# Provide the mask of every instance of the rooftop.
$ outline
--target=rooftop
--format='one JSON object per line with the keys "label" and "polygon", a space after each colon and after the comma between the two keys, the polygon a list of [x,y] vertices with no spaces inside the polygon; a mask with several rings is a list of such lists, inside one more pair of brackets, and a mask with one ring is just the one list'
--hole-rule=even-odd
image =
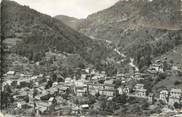
{"label": "rooftop", "polygon": [[161,90],[160,93],[168,93],[168,90]]}
{"label": "rooftop", "polygon": [[14,75],[15,73],[15,71],[9,71],[8,70],[7,75]]}
{"label": "rooftop", "polygon": [[107,80],[103,83],[106,84],[113,84],[114,80],[110,79],[112,80]]}

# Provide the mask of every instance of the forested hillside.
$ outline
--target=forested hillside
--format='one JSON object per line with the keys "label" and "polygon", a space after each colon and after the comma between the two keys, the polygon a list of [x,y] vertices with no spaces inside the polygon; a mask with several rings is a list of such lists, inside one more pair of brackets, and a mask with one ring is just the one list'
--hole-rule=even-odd
{"label": "forested hillside", "polygon": [[38,61],[44,56],[47,51],[56,49],[57,51],[70,53],[73,54],[77,54],[79,55],[89,63],[95,65],[99,65],[102,59],[103,60],[104,60],[108,57],[112,56],[113,52],[111,50],[104,46],[102,44],[92,40],[86,36],[75,31],[58,20],[49,16],[40,13],[32,9],[31,9],[27,6],[22,6],[12,1],[5,0],[1,3],[2,7],[2,32],[4,32],[4,41],[9,40],[6,42],[10,43],[12,43],[7,46],[11,45],[11,51],[12,51],[20,55],[28,57],[29,59],[34,61]]}

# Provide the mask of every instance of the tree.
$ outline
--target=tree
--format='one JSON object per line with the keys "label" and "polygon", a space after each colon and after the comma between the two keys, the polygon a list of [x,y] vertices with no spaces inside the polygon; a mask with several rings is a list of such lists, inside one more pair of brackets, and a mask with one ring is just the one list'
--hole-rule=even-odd
{"label": "tree", "polygon": [[114,102],[110,101],[109,100],[106,104],[105,110],[108,112],[109,112],[113,113],[115,109],[116,110],[119,109],[119,105],[118,107],[117,104]]}
{"label": "tree", "polygon": [[88,96],[89,101],[88,104],[94,104],[96,101],[95,97],[90,95],[91,96]]}
{"label": "tree", "polygon": [[104,111],[106,107],[106,100],[102,100],[104,101],[101,101],[100,108],[103,112]]}
{"label": "tree", "polygon": [[53,81],[57,81],[57,76],[54,72],[52,76]]}
{"label": "tree", "polygon": [[159,73],[158,77],[156,81],[157,82],[158,82],[167,78],[167,74],[165,73]]}
{"label": "tree", "polygon": [[142,109],[147,109],[149,107],[149,103],[146,101],[141,102],[144,103],[142,105]]}
{"label": "tree", "polygon": [[176,81],[175,80],[174,85],[178,85],[182,84],[182,81]]}
{"label": "tree", "polygon": [[106,97],[102,96],[100,96],[98,100],[99,100],[100,104],[100,109],[101,111],[105,111],[106,107],[106,103],[107,101]]}
{"label": "tree", "polygon": [[179,109],[180,108],[180,104],[176,102],[174,104],[175,109]]}
{"label": "tree", "polygon": [[113,101],[117,103],[124,104],[127,102],[127,95],[126,94],[122,94],[122,95],[117,96],[113,98]]}
{"label": "tree", "polygon": [[79,105],[79,103],[78,99],[74,99],[74,103],[77,105]]}
{"label": "tree", "polygon": [[119,88],[117,87],[121,86],[121,81],[119,80],[115,80],[114,83],[116,88]]}
{"label": "tree", "polygon": [[97,97],[99,97],[100,96],[99,92],[94,95]]}

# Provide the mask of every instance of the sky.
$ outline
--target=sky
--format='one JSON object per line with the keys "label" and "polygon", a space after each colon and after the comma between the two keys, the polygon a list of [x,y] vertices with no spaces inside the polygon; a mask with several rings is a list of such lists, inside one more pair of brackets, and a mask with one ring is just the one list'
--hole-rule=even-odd
{"label": "sky", "polygon": [[12,0],[24,5],[28,5],[29,7],[34,9],[42,13],[44,13],[52,16],[59,15],[65,15],[74,17],[79,18],[86,18],[88,15],[96,12],[107,8],[113,5],[114,4],[120,0]]}

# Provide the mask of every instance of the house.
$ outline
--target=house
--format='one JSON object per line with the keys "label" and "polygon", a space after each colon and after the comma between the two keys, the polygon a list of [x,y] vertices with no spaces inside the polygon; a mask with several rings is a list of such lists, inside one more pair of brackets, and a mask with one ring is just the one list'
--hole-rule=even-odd
{"label": "house", "polygon": [[104,84],[104,89],[107,90],[114,90],[115,89],[115,85],[113,84]]}
{"label": "house", "polygon": [[126,85],[123,89],[123,93],[127,95],[130,93],[130,90]]}
{"label": "house", "polygon": [[63,83],[58,83],[58,85],[52,87],[50,90],[52,90],[53,87],[55,90],[56,91],[60,90],[58,91],[64,93],[67,91],[65,90],[71,89],[71,86],[68,85]]}
{"label": "house", "polygon": [[179,103],[181,98],[182,90],[181,89],[177,89],[173,88],[172,90],[171,88],[169,99],[169,103],[168,101],[169,105],[174,105],[175,102]]}
{"label": "house", "polygon": [[179,70],[177,66],[173,66],[170,68],[174,71],[175,71]]}
{"label": "house", "polygon": [[4,76],[12,79],[16,79],[16,72],[14,71],[9,71],[5,74],[6,75]]}
{"label": "house", "polygon": [[81,87],[82,86],[86,86],[86,84],[84,84],[85,80],[77,80],[75,81],[74,82],[75,86],[77,87],[77,86]]}
{"label": "house", "polygon": [[144,89],[144,84],[136,84],[135,89],[134,87],[135,92],[135,96],[138,97],[145,98],[146,96],[146,91],[148,90]]}
{"label": "house", "polygon": [[105,71],[101,71],[101,74],[104,75],[107,73]]}
{"label": "house", "polygon": [[94,95],[98,93],[100,92],[98,91],[109,90],[114,90],[115,89],[115,85],[111,84],[87,84],[88,86],[88,90],[89,94]]}
{"label": "house", "polygon": [[54,99],[54,97],[50,97],[48,101],[48,104],[51,105]]}
{"label": "house", "polygon": [[108,80],[106,80],[105,79],[104,84],[113,84],[114,82],[114,80],[112,79]]}
{"label": "house", "polygon": [[90,73],[91,69],[90,68],[86,68],[85,71],[86,73]]}
{"label": "house", "polygon": [[88,88],[89,89],[102,90],[104,89],[104,85],[102,84],[93,84],[89,83],[87,84]]}
{"label": "house", "polygon": [[159,99],[166,103],[168,102],[169,93],[168,90],[161,90],[160,93]]}
{"label": "house", "polygon": [[108,97],[113,97],[115,95],[116,91],[117,90],[109,90],[103,89],[105,90],[100,90],[99,93],[100,95],[104,95]]}
{"label": "house", "polygon": [[81,74],[81,79],[86,79],[87,78],[87,74]]}
{"label": "house", "polygon": [[122,80],[126,79],[126,78],[125,74],[118,73],[116,76],[116,79]]}
{"label": "house", "polygon": [[117,89],[120,95],[124,94],[128,95],[130,90],[129,89],[127,86],[122,86]]}
{"label": "house", "polygon": [[153,93],[149,93],[148,98],[148,102],[152,104],[154,101],[154,94]]}
{"label": "house", "polygon": [[[64,86],[60,88],[59,89],[60,92],[64,92],[65,93],[69,88],[70,90],[70,87]],[[59,93],[59,92],[58,91],[58,93]]]}
{"label": "house", "polygon": [[142,76],[143,74],[137,72],[137,73],[134,74],[133,77],[134,80],[143,80],[144,78]]}
{"label": "house", "polygon": [[[51,87],[50,89],[46,89],[48,90],[46,91],[52,95],[56,94],[56,93],[59,89],[55,87]],[[61,88],[62,90],[64,89],[62,88]]]}
{"label": "house", "polygon": [[9,71],[5,74],[8,75],[15,75],[15,71]]}
{"label": "house", "polygon": [[146,96],[146,91],[148,90],[144,89],[138,89],[136,90],[135,91],[135,96],[138,97],[145,98]]}
{"label": "house", "polygon": [[105,79],[106,75],[106,72],[105,71],[101,71],[101,72],[102,73],[98,74],[100,79]]}
{"label": "house", "polygon": [[135,89],[143,89],[144,88],[144,84],[136,84],[135,87]]}
{"label": "house", "polygon": [[99,79],[99,76],[96,75],[90,78],[92,79],[90,80],[95,81]]}
{"label": "house", "polygon": [[124,77],[126,75],[122,73],[117,73],[117,75],[115,76],[120,77]]}
{"label": "house", "polygon": [[151,73],[157,73],[158,72],[163,73],[164,72],[163,65],[164,64],[158,64],[156,63],[155,65],[155,63],[151,65],[148,71]]}
{"label": "house", "polygon": [[71,78],[65,78],[65,83],[69,83],[73,80]]}
{"label": "house", "polygon": [[77,106],[73,107],[72,108],[72,114],[78,114],[78,113],[80,110],[81,109]]}
{"label": "house", "polygon": [[80,106],[82,107],[80,108],[85,109],[89,109],[89,105],[88,104],[84,104]]}
{"label": "house", "polygon": [[102,84],[94,84],[88,83],[87,86],[88,86],[88,90],[89,94],[94,95],[98,93],[99,91],[104,89],[104,85]]}
{"label": "house", "polygon": [[96,74],[98,75],[94,75],[91,79],[92,80],[105,80],[105,76],[104,76],[101,74]]}
{"label": "house", "polygon": [[38,79],[38,76],[33,76],[29,78],[31,79],[29,80],[34,80],[34,81]]}
{"label": "house", "polygon": [[95,96],[98,92],[98,91],[93,89],[89,89],[89,94]]}
{"label": "house", "polygon": [[91,74],[98,74],[96,70],[94,69],[92,69],[91,72]]}
{"label": "house", "polygon": [[82,96],[88,92],[87,87],[88,86],[81,81],[76,81],[75,84],[75,94],[78,96]]}
{"label": "house", "polygon": [[83,87],[77,87],[75,93],[76,91],[76,95],[79,96],[84,96],[87,92],[87,90]]}
{"label": "house", "polygon": [[104,89],[109,90],[114,90],[115,89],[114,80],[112,79],[108,80],[107,79],[104,83]]}
{"label": "house", "polygon": [[117,88],[118,92],[120,95],[124,94],[123,91],[123,87],[119,86],[121,87]]}

